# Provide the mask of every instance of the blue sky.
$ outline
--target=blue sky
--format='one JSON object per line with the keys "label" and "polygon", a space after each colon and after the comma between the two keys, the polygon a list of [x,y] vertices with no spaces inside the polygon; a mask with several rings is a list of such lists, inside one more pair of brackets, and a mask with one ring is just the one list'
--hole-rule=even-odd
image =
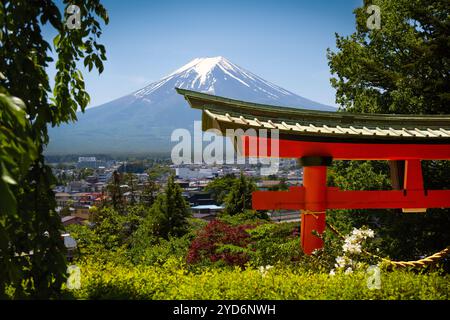
{"label": "blue sky", "polygon": [[132,92],[166,75],[197,57],[223,56],[238,65],[286,89],[318,102],[334,105],[334,91],[329,82],[330,74],[326,56],[326,49],[335,47],[335,32],[344,35],[351,34],[355,28],[353,10],[362,4],[362,0],[324,0],[320,1],[302,0],[227,0],[219,1],[193,0],[189,1],[175,0],[102,0],[110,15],[110,24],[105,27],[102,42],[106,45],[108,60],[103,74],[99,76],[96,72],[85,76],[87,87],[91,95],[91,106],[99,105]]}

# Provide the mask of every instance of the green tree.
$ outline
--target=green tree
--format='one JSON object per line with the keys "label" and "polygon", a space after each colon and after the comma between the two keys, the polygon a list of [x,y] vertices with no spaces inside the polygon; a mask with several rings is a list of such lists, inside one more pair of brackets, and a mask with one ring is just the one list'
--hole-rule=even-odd
{"label": "green tree", "polygon": [[136,197],[135,199],[137,188],[137,181],[136,181],[133,173],[126,173],[125,176],[127,185],[129,186],[129,191],[131,196],[130,199],[130,204],[133,205],[136,203]]}
{"label": "green tree", "polygon": [[[59,215],[55,212],[56,203],[52,189],[55,179],[50,168],[46,165],[43,152],[48,140],[47,126],[77,120],[76,111],[85,109],[90,101],[79,66],[80,61],[91,71],[94,67],[102,72],[106,49],[96,40],[102,35],[98,18],[108,23],[107,12],[98,0],[63,1],[63,5],[74,4],[80,8],[81,28],[70,30],[66,27],[64,15],[53,1],[2,0],[0,4],[0,227],[0,297],[6,297],[5,288],[10,288],[14,298],[29,296],[37,298],[48,298],[58,295],[65,276],[65,249],[60,233],[62,226]],[[56,77],[52,88],[46,70],[52,60],[51,48],[56,55]],[[41,26],[48,26],[58,33],[53,42],[53,47],[43,38]]]}
{"label": "green tree", "polygon": [[85,168],[80,170],[78,180],[82,180],[87,178],[89,176],[93,175],[95,171],[93,170],[95,169],[89,168]]}
{"label": "green tree", "polygon": [[230,215],[234,215],[242,213],[247,209],[252,209],[252,192],[256,190],[256,185],[241,172],[240,177],[234,182],[230,191],[225,200],[225,208],[224,213]]}
{"label": "green tree", "polygon": [[[448,113],[448,106],[450,102],[450,55],[450,3],[446,0],[400,0],[396,1],[384,0],[365,0],[364,6],[355,10],[356,20],[356,32],[350,36],[344,37],[337,35],[337,52],[328,51],[329,64],[333,75],[332,84],[336,91],[336,102],[343,106],[347,111],[375,113],[414,113],[425,114]],[[381,12],[381,29],[368,30],[366,23],[369,16],[366,12],[367,5],[379,5]]]}
{"label": "green tree", "polygon": [[111,199],[111,203],[114,209],[123,213],[124,211],[125,205],[125,201],[120,187],[123,179],[121,174],[119,172],[115,171],[113,173],[112,180],[107,186],[106,188],[109,195]]}
{"label": "green tree", "polygon": [[113,208],[109,207],[104,207],[97,211],[93,217],[93,221],[95,225],[94,230],[95,235],[104,248],[111,249],[117,248],[122,245],[124,234],[123,236],[124,227],[123,229],[124,220],[124,216],[122,215]]}
{"label": "green tree", "polygon": [[234,183],[237,179],[233,174],[228,174],[224,176],[216,179],[215,179],[208,183],[204,190],[211,193],[212,200],[213,198],[217,203],[222,204],[225,200],[226,197],[232,188],[232,187]]}
{"label": "green tree", "polygon": [[[450,100],[450,55],[450,3],[446,0],[371,0],[363,2],[365,6],[355,9],[356,23],[356,32],[346,37],[337,35],[337,52],[328,51],[329,64],[333,75],[331,82],[336,91],[336,102],[340,104],[342,110],[353,112],[374,113],[447,114]],[[404,214],[397,210],[356,210],[356,214],[340,213],[331,217],[335,222],[350,225],[372,224],[384,240],[385,253],[398,258],[411,258],[429,253],[450,244],[450,210],[439,210],[433,209],[424,214]],[[344,189],[388,189],[388,166],[386,162],[371,161],[369,162],[354,162],[335,164],[333,168],[332,183]],[[422,162],[426,188],[444,189],[449,187],[450,179],[450,165],[448,161]],[[367,6],[373,4],[381,8],[381,28],[370,30],[366,23],[369,16],[366,12]]]}
{"label": "green tree", "polygon": [[188,230],[188,224],[187,219],[190,215],[189,207],[182,195],[182,191],[178,184],[175,183],[173,175],[169,177],[164,193],[158,195],[147,217],[144,227],[151,231],[154,235],[162,237],[167,240],[171,236],[178,237],[184,235]]}
{"label": "green tree", "polygon": [[148,170],[147,169],[148,176],[149,174],[149,179],[154,180],[158,180],[163,178],[172,174],[174,174],[174,170],[168,166],[167,165],[155,164],[154,163],[153,167]]}
{"label": "green tree", "polygon": [[154,181],[149,179],[146,183],[145,181],[143,188],[140,200],[141,204],[147,207],[151,207],[155,201],[156,200],[156,196],[159,190],[159,186]]}
{"label": "green tree", "polygon": [[100,244],[102,248],[109,250],[116,250],[122,247],[126,248],[130,245],[131,237],[140,226],[143,221],[148,215],[149,209],[141,205],[136,205],[132,206],[128,206],[126,212],[122,213],[111,207],[104,207],[100,209],[93,207],[92,214],[94,225],[93,231],[96,236],[96,245]]}

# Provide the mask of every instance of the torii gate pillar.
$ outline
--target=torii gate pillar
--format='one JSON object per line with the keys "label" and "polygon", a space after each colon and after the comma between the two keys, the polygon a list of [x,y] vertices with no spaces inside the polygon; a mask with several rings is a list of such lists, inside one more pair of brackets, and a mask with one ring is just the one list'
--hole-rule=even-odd
{"label": "torii gate pillar", "polygon": [[314,250],[323,248],[323,240],[317,236],[325,232],[326,224],[326,214],[327,172],[327,166],[331,165],[331,157],[304,157],[299,160],[299,164],[303,167],[303,185],[305,192],[304,197],[305,205],[305,209],[301,211],[301,243],[303,250],[306,254],[312,254]]}

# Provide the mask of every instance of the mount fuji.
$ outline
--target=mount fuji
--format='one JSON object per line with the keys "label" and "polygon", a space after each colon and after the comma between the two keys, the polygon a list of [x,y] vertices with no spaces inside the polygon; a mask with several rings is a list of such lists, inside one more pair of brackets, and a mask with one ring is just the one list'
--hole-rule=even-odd
{"label": "mount fuji", "polygon": [[321,104],[302,97],[269,82],[221,57],[212,58],[197,58],[165,77],[133,93],[97,107],[87,109],[84,113],[79,113],[77,122],[50,129],[50,143],[46,151],[49,154],[102,153],[123,153],[168,152],[175,143],[170,141],[171,132],[177,128],[193,129],[193,121],[201,119],[201,111],[189,108],[187,102],[175,91],[176,87],[230,98],[259,103],[319,110],[336,111],[334,107]]}

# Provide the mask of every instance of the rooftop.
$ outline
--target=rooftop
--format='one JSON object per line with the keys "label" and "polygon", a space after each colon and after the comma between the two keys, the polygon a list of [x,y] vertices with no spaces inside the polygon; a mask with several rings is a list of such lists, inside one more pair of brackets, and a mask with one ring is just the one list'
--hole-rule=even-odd
{"label": "rooftop", "polygon": [[205,131],[209,129],[219,129],[224,135],[227,129],[247,128],[262,129],[279,129],[281,138],[289,139],[296,138],[307,141],[320,141],[326,137],[326,141],[342,141],[342,139],[353,141],[393,141],[401,143],[439,143],[450,144],[450,115],[411,115],[389,114],[365,114],[342,112],[317,111],[287,107],[258,104],[211,95],[177,88],[177,92],[185,97],[191,107],[202,110],[202,129]]}
{"label": "rooftop", "polygon": [[191,207],[191,209],[196,210],[221,210],[225,208],[223,206],[211,205],[197,205],[199,206]]}

